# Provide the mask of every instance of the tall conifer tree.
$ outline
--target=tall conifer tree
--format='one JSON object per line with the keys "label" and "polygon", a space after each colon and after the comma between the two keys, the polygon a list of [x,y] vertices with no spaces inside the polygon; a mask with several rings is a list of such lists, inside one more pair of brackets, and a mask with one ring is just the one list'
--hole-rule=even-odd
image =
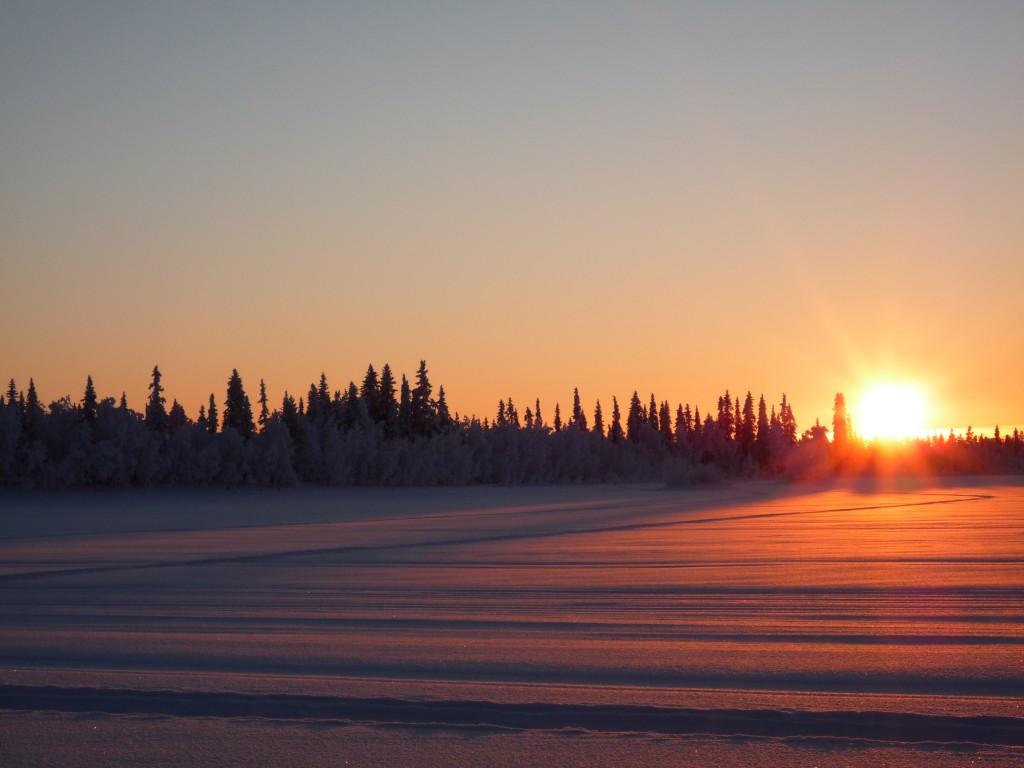
{"label": "tall conifer tree", "polygon": [[214,394],[211,393],[209,397],[209,405],[207,411],[207,430],[209,434],[213,435],[217,433],[219,429],[219,417]]}
{"label": "tall conifer tree", "polygon": [[431,398],[432,392],[432,387],[428,377],[428,372],[425,360],[421,360],[417,373],[416,386],[412,389],[410,404],[411,411],[412,431],[417,436],[430,436],[436,432],[435,415]]}
{"label": "tall conifer tree", "polygon": [[233,370],[228,382],[223,421],[223,429],[232,428],[245,438],[249,438],[255,429],[250,401],[244,390],[243,383],[236,369]]}
{"label": "tall conifer tree", "polygon": [[374,414],[375,421],[385,424],[385,437],[393,437],[397,435],[398,404],[395,397],[395,380],[389,364],[385,364],[382,369],[379,384],[378,412]]}
{"label": "tall conifer tree", "polygon": [[150,394],[146,404],[145,419],[147,425],[151,430],[166,434],[168,427],[165,405],[164,388],[161,383],[162,374],[155,365],[152,374],[152,380],[149,386]]}
{"label": "tall conifer tree", "polygon": [[260,411],[258,419],[258,423],[261,433],[265,428],[270,414],[269,412],[268,401],[264,379],[261,378],[260,383],[260,398],[259,396]]}
{"label": "tall conifer tree", "polygon": [[612,420],[608,435],[609,440],[615,444],[622,443],[625,437],[622,426],[620,409],[616,397],[613,395],[613,403]]}
{"label": "tall conifer tree", "polygon": [[745,451],[749,452],[753,446],[755,438],[756,422],[752,393],[748,390],[742,409],[742,416],[737,419],[737,440],[743,447]]}
{"label": "tall conifer tree", "polygon": [[762,393],[760,397],[758,405],[757,428],[757,435],[756,437],[758,445],[766,448],[769,442],[770,434],[770,424],[767,411],[767,405]]}
{"label": "tall conifer tree", "polygon": [[779,417],[783,435],[788,445],[794,445],[797,440],[797,426],[791,406],[788,401],[785,393],[783,393]]}
{"label": "tall conifer tree", "polygon": [[735,421],[733,411],[732,397],[727,389],[725,395],[719,399],[719,408],[718,425],[724,435],[728,438],[733,438],[735,434]]}
{"label": "tall conifer tree", "polygon": [[412,406],[411,401],[411,392],[409,383],[404,373],[402,377],[398,415],[398,422],[399,434],[403,437],[409,438],[413,436]]}
{"label": "tall conifer tree", "polygon": [[89,424],[94,424],[96,420],[98,401],[92,378],[88,374],[84,395],[82,400],[81,415],[82,421]]}
{"label": "tall conifer tree", "polygon": [[673,435],[670,406],[667,400],[662,402],[658,412],[659,430],[666,445],[671,445],[673,441]]}
{"label": "tall conifer tree", "polygon": [[641,403],[636,390],[631,397],[630,407],[627,416],[627,437],[630,442],[638,443],[640,439],[640,434],[641,428],[645,420]]}
{"label": "tall conifer tree", "polygon": [[380,407],[380,385],[378,376],[372,364],[369,364],[358,395],[364,400],[368,412],[374,421],[379,421]]}
{"label": "tall conifer tree", "polygon": [[38,436],[38,430],[44,415],[43,409],[34,384],[34,379],[30,377],[30,381],[25,401],[25,416],[23,426],[28,436],[33,439]]}
{"label": "tall conifer tree", "polygon": [[[439,388],[439,392],[435,407],[437,422],[439,428],[442,432],[446,432],[452,427],[453,423],[451,415],[447,404],[445,391],[442,384]],[[512,407],[510,416],[514,418],[514,427],[519,428],[518,415]],[[509,402],[511,404],[511,398]]]}
{"label": "tall conifer tree", "polygon": [[174,399],[170,410],[168,414],[168,426],[171,432],[181,429],[191,423],[183,407]]}
{"label": "tall conifer tree", "polygon": [[580,431],[586,431],[587,427],[586,418],[581,405],[578,388],[574,388],[573,403],[573,409],[570,424]]}

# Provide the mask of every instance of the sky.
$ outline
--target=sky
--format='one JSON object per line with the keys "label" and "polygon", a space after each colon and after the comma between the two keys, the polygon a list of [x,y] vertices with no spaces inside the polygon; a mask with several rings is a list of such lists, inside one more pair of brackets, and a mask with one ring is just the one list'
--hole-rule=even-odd
{"label": "sky", "polygon": [[91,374],[101,397],[126,392],[130,406],[142,408],[152,367],[159,364],[167,391],[192,416],[237,368],[253,400],[263,377],[271,398],[303,393],[324,371],[333,390],[386,363],[412,378],[422,358],[454,411],[491,416],[500,398],[567,410],[577,386],[586,409],[639,395],[711,408],[725,389],[776,402],[787,392],[800,428],[829,419],[836,391],[852,402],[872,383],[911,383],[928,400],[927,428],[1024,424],[1024,2],[522,2],[514,3],[0,2],[0,376],[25,388],[33,376],[44,403],[68,393],[78,400]]}

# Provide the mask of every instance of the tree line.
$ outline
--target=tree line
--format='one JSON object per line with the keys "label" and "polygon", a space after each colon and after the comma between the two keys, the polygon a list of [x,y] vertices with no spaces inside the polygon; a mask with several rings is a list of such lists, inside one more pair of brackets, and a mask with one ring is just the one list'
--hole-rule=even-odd
{"label": "tree line", "polygon": [[424,360],[412,380],[396,378],[388,364],[379,372],[370,364],[360,383],[332,391],[324,374],[297,398],[288,392],[272,407],[261,378],[255,410],[237,369],[228,378],[223,401],[212,394],[193,420],[175,399],[168,408],[161,370],[153,368],[143,411],[131,410],[124,395],[100,399],[89,375],[81,399],[65,396],[44,407],[32,379],[23,393],[12,379],[0,398],[0,484],[34,487],[287,486],[303,483],[331,485],[462,485],[480,483],[527,484],[636,481],[703,482],[732,477],[815,477],[837,473],[869,474],[894,466],[910,472],[1024,472],[1024,435],[941,437],[905,443],[898,453],[860,440],[854,433],[842,393],[836,396],[831,432],[819,423],[800,433],[788,397],[772,405],[748,391],[744,398],[725,391],[712,412],[651,397],[646,402],[634,391],[624,414],[615,396],[608,414],[598,399],[588,416],[577,388],[566,417],[556,402],[549,422],[538,399],[521,411],[511,397],[500,400],[492,417],[481,418],[450,413],[443,385],[434,392]]}

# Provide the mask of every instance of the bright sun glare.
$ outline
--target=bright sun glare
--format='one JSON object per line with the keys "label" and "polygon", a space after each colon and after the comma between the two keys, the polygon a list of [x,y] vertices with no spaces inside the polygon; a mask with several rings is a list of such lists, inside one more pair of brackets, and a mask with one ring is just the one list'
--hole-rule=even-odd
{"label": "bright sun glare", "polygon": [[903,385],[876,385],[867,390],[861,398],[856,414],[855,428],[865,439],[899,439],[916,436],[921,432],[925,413],[924,399],[919,391],[912,387]]}

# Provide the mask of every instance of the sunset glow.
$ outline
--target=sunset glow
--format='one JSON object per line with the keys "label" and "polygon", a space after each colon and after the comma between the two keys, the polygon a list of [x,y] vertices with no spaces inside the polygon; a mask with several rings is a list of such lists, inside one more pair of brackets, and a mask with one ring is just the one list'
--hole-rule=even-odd
{"label": "sunset glow", "polygon": [[[1024,4],[894,4],[780,9],[773,4],[563,4],[507,8],[501,4],[253,4],[243,25],[230,4],[119,4],[5,3],[0,14],[0,101],[5,107],[0,143],[0,299],[11,321],[0,328],[0,383],[35,384],[43,406],[67,395],[78,401],[90,374],[99,394],[142,408],[154,364],[165,374],[169,407],[177,399],[192,420],[236,368],[250,389],[264,379],[272,409],[326,375],[333,391],[361,378],[369,363],[411,375],[424,358],[455,412],[492,417],[499,399],[566,410],[577,386],[586,411],[638,395],[712,410],[725,390],[791,402],[800,432],[830,417],[836,392],[851,395],[864,370],[924,377],[934,398],[929,421],[940,428],[1024,425],[1019,383],[1024,374],[1021,348],[1024,222],[1018,210],[1024,170],[1021,151]],[[947,297],[984,296],[984,312],[951,312]]]}
{"label": "sunset glow", "polygon": [[920,391],[909,385],[876,385],[866,391],[859,402],[855,415],[855,428],[865,439],[901,439],[916,436],[922,431],[926,410],[924,399]]}
{"label": "sunset glow", "polygon": [[779,765],[1024,768],[1024,257],[1024,0],[984,2],[296,2],[0,1],[0,633],[0,765],[328,765],[549,765],[632,766]]}

